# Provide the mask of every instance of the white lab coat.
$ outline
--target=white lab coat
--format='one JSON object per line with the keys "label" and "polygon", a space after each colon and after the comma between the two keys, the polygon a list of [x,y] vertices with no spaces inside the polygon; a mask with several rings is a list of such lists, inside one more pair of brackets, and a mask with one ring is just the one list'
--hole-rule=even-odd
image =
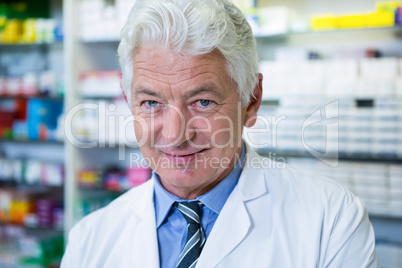
{"label": "white lab coat", "polygon": [[[323,178],[305,178],[289,167],[283,169],[275,168],[253,168],[246,163],[237,185],[226,202],[211,232],[199,259],[197,267],[253,267],[292,268],[329,267],[346,268],[379,267],[375,253],[374,234],[363,202],[339,184]],[[86,217],[71,230],[67,248],[62,261],[62,268],[134,267],[151,268],[159,266],[158,247],[153,196],[153,179],[131,190],[117,199],[108,206]],[[255,152],[248,150],[247,159],[260,158]]]}

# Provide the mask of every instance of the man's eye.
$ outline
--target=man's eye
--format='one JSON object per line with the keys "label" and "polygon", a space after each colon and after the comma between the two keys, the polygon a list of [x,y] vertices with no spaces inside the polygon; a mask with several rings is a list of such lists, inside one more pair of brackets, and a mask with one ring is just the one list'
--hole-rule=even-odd
{"label": "man's eye", "polygon": [[212,101],[210,100],[199,100],[198,102],[199,106],[206,107],[212,103]]}
{"label": "man's eye", "polygon": [[201,106],[205,106],[204,107],[209,105],[211,102],[210,100],[200,100],[199,102]]}
{"label": "man's eye", "polygon": [[192,107],[199,110],[209,110],[215,107],[215,102],[211,100],[201,99],[202,100],[198,100],[192,104]]}
{"label": "man's eye", "polygon": [[157,106],[158,104],[158,102],[154,101],[147,101],[148,106],[153,108]]}
{"label": "man's eye", "polygon": [[153,108],[157,108],[159,103],[156,101],[149,100],[151,101],[147,101],[143,102],[143,106],[146,108],[150,109]]}

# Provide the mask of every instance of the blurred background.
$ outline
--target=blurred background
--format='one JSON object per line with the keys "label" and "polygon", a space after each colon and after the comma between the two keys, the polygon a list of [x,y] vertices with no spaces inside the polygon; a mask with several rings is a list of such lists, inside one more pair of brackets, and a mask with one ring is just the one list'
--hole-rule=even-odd
{"label": "blurred background", "polygon": [[[149,179],[150,172],[137,147],[129,110],[125,104],[119,85],[121,74],[118,63],[117,50],[119,34],[134,0],[2,0],[0,4],[0,267],[57,267],[62,256],[68,231],[80,219],[91,212],[106,205],[119,195]],[[364,200],[376,233],[376,246],[381,265],[385,267],[402,267],[402,1],[347,0],[236,0],[236,4],[241,8],[252,26],[256,39],[261,71],[264,76],[264,98],[257,124],[254,128],[245,130],[244,139],[260,153],[278,162],[293,165],[309,176],[324,176],[336,180],[347,187]]]}

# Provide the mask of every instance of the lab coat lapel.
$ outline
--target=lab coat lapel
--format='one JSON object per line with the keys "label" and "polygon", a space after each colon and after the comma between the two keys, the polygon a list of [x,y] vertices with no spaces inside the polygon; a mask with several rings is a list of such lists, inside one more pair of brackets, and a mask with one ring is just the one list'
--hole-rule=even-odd
{"label": "lab coat lapel", "polygon": [[249,167],[248,163],[250,158],[259,157],[255,152],[248,150],[247,160],[237,185],[229,197],[221,211],[204,247],[197,264],[197,267],[215,267],[228,255],[233,251],[238,244],[242,242],[251,227],[251,220],[246,207],[245,202],[249,200],[257,198],[267,192],[263,170]]}
{"label": "lab coat lapel", "polygon": [[155,268],[159,267],[159,258],[157,237],[155,217],[154,202],[153,193],[154,195],[153,186],[153,180],[147,187],[146,191],[137,200],[133,200],[132,205],[132,209],[138,218],[138,222],[135,227],[133,235],[130,239],[132,244],[132,250],[131,254],[132,258],[132,263],[131,267],[144,267]]}

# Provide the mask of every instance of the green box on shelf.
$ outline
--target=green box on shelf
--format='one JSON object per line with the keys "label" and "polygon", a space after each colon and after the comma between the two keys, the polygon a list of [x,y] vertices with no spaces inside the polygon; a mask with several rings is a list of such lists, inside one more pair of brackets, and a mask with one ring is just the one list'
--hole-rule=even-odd
{"label": "green box on shelf", "polygon": [[37,250],[35,255],[22,257],[19,261],[21,267],[27,266],[32,267],[31,265],[38,265],[38,267],[46,267],[51,264],[61,259],[64,251],[64,239],[62,234],[43,238],[37,238],[35,246]]}

